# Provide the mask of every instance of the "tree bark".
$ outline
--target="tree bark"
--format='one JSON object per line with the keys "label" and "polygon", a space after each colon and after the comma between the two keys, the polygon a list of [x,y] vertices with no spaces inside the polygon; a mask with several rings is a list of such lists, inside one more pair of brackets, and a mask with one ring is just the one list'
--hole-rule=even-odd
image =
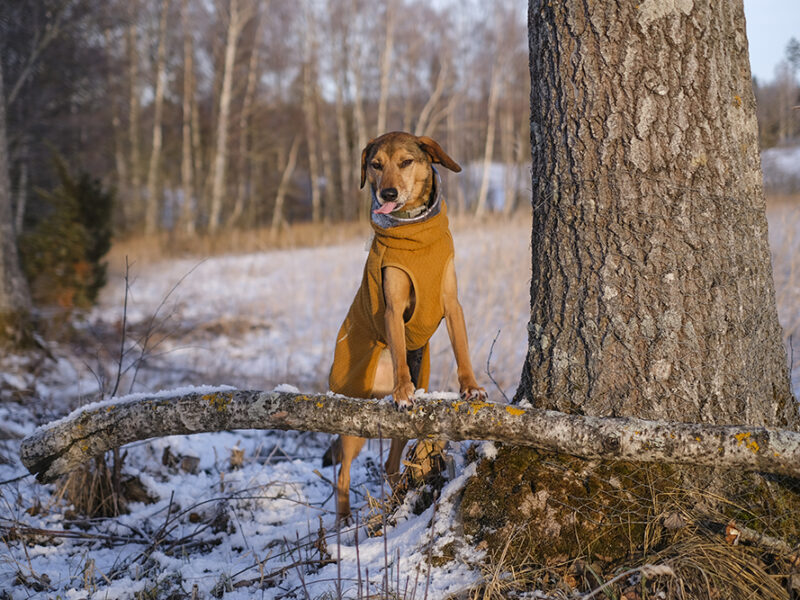
{"label": "tree bark", "polygon": [[797,404],[793,400],[775,304],[760,167],[756,122],[741,1],[710,4],[685,2],[616,4],[530,1],[529,10],[533,211],[531,305],[528,352],[516,400],[527,399],[535,406],[579,414],[798,428]]}
{"label": "tree bark", "polygon": [[169,0],[162,0],[158,38],[155,79],[154,102],[154,116],[151,154],[149,163],[147,183],[147,194],[145,216],[145,233],[152,235],[160,229],[160,197],[159,176],[161,165],[161,154],[163,142],[163,135],[162,130],[166,61],[166,34]]}
{"label": "tree bark", "polygon": [[341,396],[259,391],[202,391],[175,396],[161,395],[109,402],[77,410],[66,418],[41,427],[21,442],[21,462],[41,481],[50,481],[96,455],[124,444],[154,437],[236,429],[269,429],[313,431],[371,437],[459,440],[488,439],[585,457],[634,461],[736,466],[742,469],[800,476],[800,433],[765,428],[731,427],[647,421],[639,419],[585,417],[535,409],[524,409],[504,404],[453,399],[418,399],[411,411],[398,411],[390,401],[353,399]]}
{"label": "tree bark", "polygon": [[27,283],[22,273],[19,262],[12,213],[8,158],[8,142],[6,130],[6,107],[3,80],[2,60],[0,62],[0,345],[18,345],[24,341],[28,333],[31,303]]}

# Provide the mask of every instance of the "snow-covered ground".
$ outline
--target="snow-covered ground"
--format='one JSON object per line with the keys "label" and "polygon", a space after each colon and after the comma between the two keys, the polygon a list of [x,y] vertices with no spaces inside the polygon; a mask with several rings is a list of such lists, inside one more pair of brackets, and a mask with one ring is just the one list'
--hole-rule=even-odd
{"label": "snow-covered ground", "polygon": [[[129,514],[113,519],[72,522],[53,485],[42,486],[27,478],[0,486],[0,526],[26,525],[43,533],[24,532],[28,545],[11,540],[0,549],[0,589],[15,597],[113,598],[166,597],[174,591],[205,598],[226,589],[225,598],[278,598],[361,597],[387,589],[400,598],[441,598],[469,587],[481,577],[481,555],[464,542],[454,518],[461,485],[470,472],[462,457],[467,444],[452,447],[457,476],[444,487],[437,503],[420,512],[411,494],[386,527],[385,536],[368,537],[364,528],[349,528],[336,535],[330,468],[322,469],[320,459],[332,438],[316,433],[240,431],[158,439],[127,446],[124,473],[137,476],[155,503],[132,503]],[[325,391],[335,335],[360,281],[366,250],[367,235],[360,241],[338,246],[138,265],[134,261],[129,273],[125,370],[117,393],[149,391],[202,384],[268,389],[287,382],[305,391]],[[456,264],[478,380],[500,401],[503,393],[512,394],[523,362],[529,288],[530,222],[525,221],[465,229],[456,234]],[[79,359],[63,356],[35,381],[6,368],[5,388],[35,386],[38,407],[0,403],[0,421],[9,434],[18,436],[80,404],[97,399],[98,381],[108,394],[114,385],[126,287],[123,274],[114,274],[98,305],[81,328],[86,347]],[[353,500],[361,522],[381,513],[378,508],[388,490],[381,487],[381,443],[373,440],[352,466]],[[455,366],[444,326],[432,341],[432,390],[456,390]],[[24,472],[16,457],[18,441],[8,441],[0,452],[11,464],[0,465],[0,481],[10,480]],[[183,457],[200,459],[188,472],[182,468]],[[231,466],[236,456],[244,456],[241,466]]]}
{"label": "snow-covered ground", "polygon": [[[29,477],[7,483],[25,472],[17,458],[18,438],[0,443],[0,503],[0,527],[16,526],[25,543],[7,532],[0,547],[0,598],[164,598],[168,597],[283,598],[362,597],[388,589],[395,598],[445,598],[480,581],[483,556],[465,543],[455,518],[461,485],[473,469],[464,462],[465,443],[454,446],[455,476],[442,490],[438,503],[419,512],[414,496],[407,498],[380,536],[369,537],[364,528],[335,531],[330,469],[319,467],[330,436],[293,432],[235,431],[151,440],[126,446],[124,474],[137,477],[154,503],[132,502],[128,515],[89,522],[72,513],[53,485],[40,486]],[[166,262],[130,267],[126,348],[118,394],[204,384],[265,389],[288,383],[304,391],[324,391],[335,335],[359,283],[366,253],[365,240],[331,247]],[[496,401],[513,393],[524,356],[529,297],[530,221],[458,229],[455,236],[457,268],[477,376]],[[97,398],[98,383],[107,393],[113,388],[125,297],[125,278],[113,273],[97,308],[80,327],[85,348],[79,357],[58,348],[34,380],[24,373],[32,366],[4,358],[1,389],[32,389],[37,405],[0,402],[0,437],[19,438],[39,424]],[[800,206],[783,205],[770,208],[770,229],[779,311],[788,335],[800,330],[800,265]],[[381,443],[372,441],[354,464],[352,498],[361,522],[376,518],[387,490],[381,487]],[[455,367],[444,327],[432,340],[432,390],[456,390]],[[794,369],[795,390],[800,385],[800,367]],[[480,448],[491,453],[491,443]]]}
{"label": "snow-covered ground", "polygon": [[765,187],[775,193],[791,194],[800,192],[800,146],[770,148],[762,151],[761,158],[763,177]]}

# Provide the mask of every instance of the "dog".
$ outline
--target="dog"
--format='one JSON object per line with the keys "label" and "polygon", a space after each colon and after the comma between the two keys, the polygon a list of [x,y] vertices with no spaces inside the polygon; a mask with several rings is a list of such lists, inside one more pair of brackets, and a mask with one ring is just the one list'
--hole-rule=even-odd
{"label": "dog", "polygon": [[[390,393],[398,409],[409,410],[413,405],[416,388],[427,388],[429,373],[429,340],[444,318],[457,365],[457,376],[462,397],[468,399],[486,399],[486,391],[477,384],[469,354],[467,332],[462,308],[458,300],[453,245],[438,173],[433,165],[440,165],[456,173],[462,169],[432,138],[401,132],[391,132],[371,140],[361,153],[361,189],[368,180],[372,195],[372,225],[374,234],[361,285],[338,334],[329,381],[332,392],[359,398],[382,398]],[[365,443],[365,438],[341,435],[323,457],[323,466],[341,462],[336,488],[338,522],[350,520],[349,488],[351,464]],[[393,438],[385,468],[391,486],[397,484],[401,456],[407,440]]]}

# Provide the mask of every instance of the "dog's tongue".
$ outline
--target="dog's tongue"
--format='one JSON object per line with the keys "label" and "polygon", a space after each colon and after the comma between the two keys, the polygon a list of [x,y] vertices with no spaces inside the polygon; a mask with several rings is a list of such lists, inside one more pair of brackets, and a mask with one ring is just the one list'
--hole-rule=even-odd
{"label": "dog's tongue", "polygon": [[389,201],[373,211],[374,214],[389,214],[394,210],[398,203],[391,201]]}

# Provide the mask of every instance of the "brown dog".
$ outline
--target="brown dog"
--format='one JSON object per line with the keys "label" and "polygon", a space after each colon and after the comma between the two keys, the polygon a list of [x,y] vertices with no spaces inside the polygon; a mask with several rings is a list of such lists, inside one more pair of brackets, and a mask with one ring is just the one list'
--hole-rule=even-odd
{"label": "brown dog", "polygon": [[[394,131],[374,139],[364,148],[361,158],[361,188],[369,180],[372,193],[372,225],[375,233],[359,291],[339,332],[329,382],[332,391],[354,397],[379,398],[390,394],[399,409],[412,408],[415,389],[428,386],[429,360],[428,341],[444,317],[457,365],[457,374],[462,398],[486,398],[486,393],[476,382],[469,355],[466,327],[462,309],[457,297],[457,283],[453,260],[453,245],[437,173],[431,163],[440,164],[456,173],[462,170],[433,139]],[[337,485],[337,518],[347,520],[350,515],[349,491],[351,463],[363,446],[366,439],[352,436],[340,436],[323,459],[323,465],[341,462]],[[393,439],[385,469],[392,486],[397,482],[401,456],[407,440]]]}

